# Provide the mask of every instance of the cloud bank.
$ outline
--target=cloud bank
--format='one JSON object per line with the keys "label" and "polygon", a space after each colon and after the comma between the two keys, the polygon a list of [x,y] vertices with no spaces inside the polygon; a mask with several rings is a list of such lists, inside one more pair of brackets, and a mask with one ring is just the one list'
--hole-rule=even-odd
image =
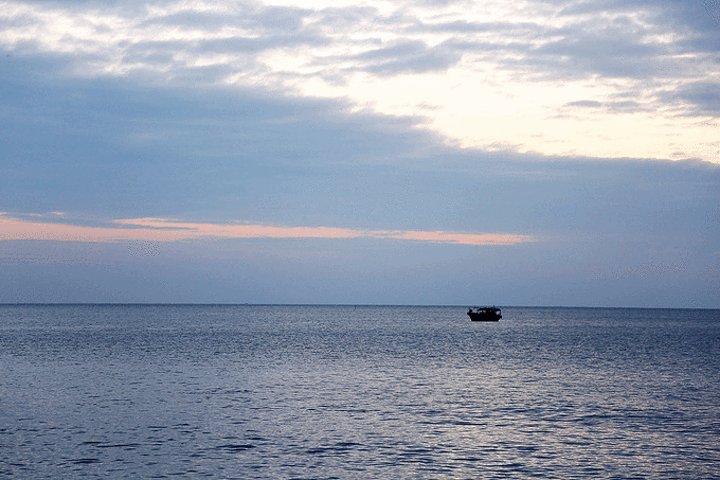
{"label": "cloud bank", "polygon": [[[193,86],[233,86],[286,95],[350,100],[349,109],[417,118],[418,125],[446,137],[449,142],[467,147],[512,149],[549,155],[577,155],[610,158],[696,158],[719,162],[717,93],[720,83],[720,33],[714,8],[709,2],[645,1],[633,2],[535,1],[513,4],[498,1],[482,2],[311,2],[274,0],[270,2],[172,2],[106,4],[93,2],[59,3],[6,1],[0,4],[0,49],[17,56],[45,55],[65,59],[67,74],[81,76],[126,77],[151,84]],[[596,105],[588,116],[587,106]]]}

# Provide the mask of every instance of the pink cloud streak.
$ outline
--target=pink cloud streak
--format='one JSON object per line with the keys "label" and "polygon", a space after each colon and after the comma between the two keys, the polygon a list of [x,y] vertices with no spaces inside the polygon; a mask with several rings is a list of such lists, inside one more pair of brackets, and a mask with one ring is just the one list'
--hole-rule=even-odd
{"label": "pink cloud streak", "polygon": [[438,231],[404,231],[402,232],[389,232],[387,236],[395,239],[454,244],[465,245],[508,245],[532,241],[531,237],[522,235],[486,233],[482,234],[461,233],[457,233]]}
{"label": "pink cloud streak", "polygon": [[19,240],[35,240],[89,242],[113,242],[127,240],[136,240],[165,242],[205,238],[324,238],[333,239],[366,238],[389,239],[461,245],[509,245],[532,241],[532,237],[524,235],[485,233],[457,233],[438,231],[381,231],[326,227],[278,227],[258,225],[223,225],[207,223],[191,223],[159,218],[120,219],[112,222],[118,227],[98,227],[73,225],[51,222],[33,222],[0,215],[0,241]]}

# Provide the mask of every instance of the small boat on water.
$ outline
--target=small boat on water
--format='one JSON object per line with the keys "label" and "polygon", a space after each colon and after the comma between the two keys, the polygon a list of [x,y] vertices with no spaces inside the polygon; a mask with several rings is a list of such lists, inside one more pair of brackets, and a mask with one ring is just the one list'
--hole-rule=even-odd
{"label": "small boat on water", "polygon": [[500,308],[494,307],[478,307],[470,308],[467,313],[472,321],[497,321],[502,317]]}

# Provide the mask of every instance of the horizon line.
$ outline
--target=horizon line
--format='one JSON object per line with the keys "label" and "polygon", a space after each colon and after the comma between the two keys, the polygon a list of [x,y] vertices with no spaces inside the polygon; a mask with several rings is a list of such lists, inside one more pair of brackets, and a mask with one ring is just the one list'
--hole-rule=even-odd
{"label": "horizon line", "polygon": [[[277,307],[281,306],[286,307],[390,307],[431,308],[435,307],[454,308],[465,308],[469,306],[490,305],[477,303],[457,304],[384,304],[362,303],[255,303],[245,302],[239,303],[211,302],[82,302],[0,302],[0,306],[222,306],[245,307]],[[523,309],[527,308],[548,309],[560,309],[564,308],[571,309],[637,309],[660,310],[720,310],[720,307],[670,307],[648,306],[618,306],[558,305],[513,305],[491,304],[500,308],[514,308]]]}

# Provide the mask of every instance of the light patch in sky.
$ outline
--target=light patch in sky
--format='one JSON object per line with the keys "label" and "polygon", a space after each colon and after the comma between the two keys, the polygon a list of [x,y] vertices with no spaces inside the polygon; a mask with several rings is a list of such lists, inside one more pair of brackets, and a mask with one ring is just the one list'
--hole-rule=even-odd
{"label": "light patch in sky", "polygon": [[[614,111],[612,101],[613,95],[622,93],[614,81],[593,85],[586,81],[570,82],[562,86],[552,83],[518,83],[499,71],[491,83],[487,73],[453,69],[445,74],[401,75],[386,79],[374,78],[365,74],[357,74],[347,85],[335,86],[319,81],[302,85],[304,95],[318,97],[351,96],[358,106],[391,115],[421,115],[426,119],[422,126],[440,133],[463,148],[479,148],[491,150],[510,148],[519,152],[536,152],[545,155],[585,155],[606,158],[698,158],[718,161],[720,151],[716,139],[719,123],[681,116],[670,110],[654,110],[641,98],[637,98],[635,111]],[[595,108],[571,105],[578,98],[598,104]]]}
{"label": "light patch in sky", "polygon": [[122,227],[103,227],[74,225],[51,222],[32,222],[7,216],[3,214],[0,218],[0,241],[35,240],[81,242],[111,242],[128,240],[164,242],[197,239],[223,238],[228,239],[253,238],[314,238],[337,239],[367,238],[424,242],[444,244],[479,246],[490,245],[511,245],[535,241],[532,236],[526,235],[487,233],[466,233],[435,231],[397,231],[367,230],[327,227],[286,227],[255,225],[222,225],[207,223],[183,222],[169,219],[153,218],[122,219],[111,222]]}

